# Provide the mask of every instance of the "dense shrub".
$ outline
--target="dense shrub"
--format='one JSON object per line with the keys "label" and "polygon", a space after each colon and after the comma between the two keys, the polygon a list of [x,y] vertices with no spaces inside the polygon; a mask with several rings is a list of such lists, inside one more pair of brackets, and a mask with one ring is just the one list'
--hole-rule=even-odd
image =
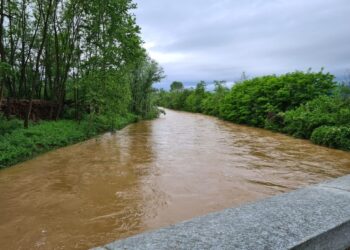
{"label": "dense shrub", "polygon": [[274,119],[281,112],[291,110],[321,95],[330,94],[336,84],[332,75],[320,72],[316,73],[306,72],[295,72],[279,76],[272,75],[270,76],[258,77],[253,79],[244,81],[233,86],[230,92],[226,97],[221,105],[220,116],[224,119],[238,123],[242,123],[259,127],[270,127],[269,119]]}
{"label": "dense shrub", "polygon": [[195,89],[191,91],[187,98],[186,97],[184,108],[187,111],[198,113],[204,112],[203,111],[203,106],[202,106],[204,101],[208,95],[205,88],[206,87],[206,83],[202,81],[203,82],[198,83]]}
{"label": "dense shrub", "polygon": [[[193,112],[200,112],[230,121],[269,129],[290,134],[297,137],[310,139],[313,133],[313,140],[319,144],[348,149],[347,145],[346,128],[350,126],[350,87],[346,85],[339,85],[334,81],[334,77],[328,73],[319,72],[315,73],[299,71],[279,76],[273,75],[259,77],[249,80],[244,80],[234,85],[229,91],[222,82],[215,82],[215,91],[206,91],[204,82],[199,83],[195,89],[183,89],[183,86],[175,91],[168,92],[161,90],[158,95],[158,104],[165,107]],[[333,130],[323,128],[317,129],[324,126],[331,126]],[[337,133],[345,136],[342,140]],[[326,136],[320,133],[327,133]]]}
{"label": "dense shrub", "polygon": [[215,88],[213,92],[208,92],[207,95],[206,99],[203,100],[202,105],[202,109],[203,113],[210,115],[216,116],[220,116],[220,106],[223,101],[229,90],[228,88],[224,86],[224,82],[220,81],[216,81],[215,84]]}
{"label": "dense shrub", "polygon": [[170,108],[175,109],[181,110],[185,108],[185,104],[187,99],[191,93],[191,91],[186,89],[182,89],[184,90],[176,91],[172,92],[171,95],[171,100],[169,104]]}
{"label": "dense shrub", "polygon": [[11,119],[9,120],[5,118],[1,113],[0,115],[0,136],[5,134],[6,133],[11,133],[12,131],[17,129],[23,127],[23,122],[17,119]]}
{"label": "dense shrub", "polygon": [[330,147],[335,148],[337,148],[345,150],[350,150],[350,127],[348,126],[323,126],[314,130],[312,134],[311,139],[313,143]]}
{"label": "dense shrub", "polygon": [[283,131],[297,137],[306,138],[310,138],[311,135],[314,129],[324,125],[343,125],[350,124],[350,108],[349,104],[336,96],[322,96],[311,101],[306,104],[301,106],[297,109],[286,112],[284,116],[285,128],[284,126]]}

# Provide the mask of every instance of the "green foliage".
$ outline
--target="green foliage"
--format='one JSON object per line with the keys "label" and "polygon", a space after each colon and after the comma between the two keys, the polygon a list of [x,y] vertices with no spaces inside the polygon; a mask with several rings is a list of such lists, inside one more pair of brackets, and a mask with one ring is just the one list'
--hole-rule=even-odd
{"label": "green foliage", "polygon": [[183,83],[178,81],[174,81],[171,85],[170,87],[170,91],[172,92],[177,91],[181,91],[185,88],[184,87]]}
{"label": "green foliage", "polygon": [[298,107],[313,99],[322,95],[331,94],[336,85],[334,81],[334,76],[320,72],[315,73],[309,72],[295,72],[279,76],[273,75],[254,78],[250,80],[244,80],[237,83],[229,90],[225,87],[224,82],[216,81],[214,92],[209,92],[205,90],[206,82],[200,82],[195,89],[182,89],[178,91],[172,91],[168,92],[160,91],[159,96],[158,104],[165,107],[193,112],[202,112],[206,114],[213,115],[229,121],[277,130],[279,130],[284,126],[283,121],[283,113]]}
{"label": "green foliage", "polygon": [[209,92],[206,97],[203,101],[202,103],[202,107],[203,113],[210,115],[216,116],[220,117],[220,106],[222,102],[223,102],[225,97],[228,94],[229,90],[224,84],[226,83],[223,81],[216,81],[214,82],[215,86],[214,92]]}
{"label": "green foliage", "polygon": [[295,72],[279,76],[274,75],[259,77],[249,80],[244,81],[233,86],[230,92],[225,98],[221,105],[220,115],[223,119],[239,123],[260,127],[271,127],[271,122],[280,127],[277,123],[279,121],[278,117],[280,112],[291,110],[321,95],[330,94],[336,84],[332,75],[321,72],[315,73]]}
{"label": "green foliage", "polygon": [[284,114],[284,118],[285,126],[283,129],[283,131],[294,136],[302,138],[309,138],[315,129],[321,126],[327,125],[331,126],[336,125],[343,125],[350,124],[350,107],[349,103],[348,103],[337,96],[322,96],[305,104],[294,110],[289,111]]}
{"label": "green foliage", "polygon": [[131,87],[132,93],[131,110],[136,114],[144,118],[148,118],[153,117],[158,112],[155,103],[155,90],[153,87],[153,83],[158,82],[164,78],[164,74],[163,70],[156,62],[147,56],[144,60],[139,62],[134,72],[133,73]]}
{"label": "green foliage", "polygon": [[[130,112],[142,117],[149,117],[154,116],[156,109],[152,99],[153,89],[152,84],[162,79],[163,75],[162,69],[156,62],[149,58],[142,46],[142,40],[140,36],[140,28],[136,23],[136,19],[133,12],[137,5],[131,0],[106,0],[102,1],[62,0],[17,0],[15,1],[2,1],[6,13],[13,17],[0,24],[6,39],[1,39],[1,45],[4,49],[0,64],[0,87],[1,97],[9,97],[15,99],[35,99],[51,101],[60,105],[52,117],[57,118],[65,117],[78,119],[89,114],[92,121],[96,116],[117,115],[123,116]],[[28,109],[25,119],[27,124],[32,110]],[[69,108],[67,102],[72,103]]]}
{"label": "green foliage", "polygon": [[6,133],[10,133],[14,130],[21,128],[23,125],[21,121],[17,119],[13,119],[7,120],[1,113],[0,115],[0,136],[2,136],[6,134]]}
{"label": "green foliage", "polygon": [[206,87],[206,83],[203,81],[202,81],[197,84],[195,89],[191,91],[187,98],[186,99],[184,107],[185,110],[188,111],[192,112],[199,113],[203,111],[202,105],[207,95],[207,93],[205,89]]}
{"label": "green foliage", "polygon": [[187,98],[191,95],[193,91],[186,89],[181,90],[183,91],[179,91],[171,92],[171,101],[169,104],[170,108],[177,109],[184,109],[185,107]]}
{"label": "green foliage", "polygon": [[7,78],[12,78],[14,76],[14,72],[11,67],[11,65],[5,62],[0,62],[0,81],[4,81]]}
{"label": "green foliage", "polygon": [[79,123],[74,121],[66,120],[42,122],[38,124],[34,124],[27,129],[17,127],[12,129],[12,131],[0,135],[0,168],[10,166],[22,161],[33,157],[41,153],[60,147],[72,144],[89,138],[105,131],[113,131],[116,129],[120,129],[133,122],[137,121],[138,117],[132,114],[127,114],[123,116],[118,115],[113,117],[113,123],[110,116],[97,116],[91,124],[90,121],[85,120]]}
{"label": "green foliage", "polygon": [[93,120],[88,122],[89,126],[87,127],[89,128],[87,132],[90,133],[99,133],[107,131],[114,131],[120,129],[124,127],[128,124],[138,121],[139,117],[135,115],[130,113],[128,113],[124,115],[103,115],[95,116]]}
{"label": "green foliage", "polygon": [[18,129],[10,133],[0,136],[0,167],[4,167],[12,165],[26,159],[28,159],[38,154],[49,150],[55,148],[71,144],[83,140],[87,138],[87,128],[86,123],[79,124],[75,122],[63,120],[56,122],[43,122],[37,125],[32,126],[28,129]]}
{"label": "green foliage", "polygon": [[[118,114],[124,114],[128,112],[131,102],[131,98],[130,81],[127,74],[120,71],[110,70],[103,72],[97,71],[92,73],[81,79],[82,85],[82,91],[85,95],[84,101],[89,108],[89,113],[93,115],[109,114],[113,113]],[[98,82],[100,84],[95,84]]]}
{"label": "green foliage", "polygon": [[290,134],[296,137],[311,139],[315,143],[332,147],[350,150],[349,136],[350,120],[350,88],[347,84],[337,85],[333,76],[328,73],[319,72],[315,73],[299,71],[279,76],[272,75],[254,78],[249,80],[245,76],[229,90],[222,82],[216,81],[214,91],[206,91],[204,82],[199,83],[195,89],[183,89],[167,92],[163,90],[158,91],[157,105],[165,107],[193,112],[200,112],[230,121],[269,129]]}
{"label": "green foliage", "polygon": [[350,150],[350,127],[348,126],[323,126],[314,130],[312,134],[311,139],[313,143],[330,147],[335,148],[346,150]]}
{"label": "green foliage", "polygon": [[[7,166],[52,148],[67,145],[105,131],[113,131],[139,119],[150,119],[159,115],[155,103],[153,84],[164,78],[162,68],[148,56],[142,45],[140,30],[133,13],[137,5],[131,0],[106,0],[102,1],[62,0],[17,0],[15,1],[2,1],[2,7],[8,15],[14,17],[0,24],[0,28],[6,39],[0,39],[2,51],[0,66],[0,97],[12,99],[28,99],[30,104],[35,99],[49,101],[59,105],[52,117],[58,119],[62,118],[80,120],[81,124],[71,121],[45,122],[32,126],[27,130],[19,129],[19,120],[6,120],[0,117],[0,166]],[[31,113],[31,107],[26,112],[25,123],[27,126]]]}

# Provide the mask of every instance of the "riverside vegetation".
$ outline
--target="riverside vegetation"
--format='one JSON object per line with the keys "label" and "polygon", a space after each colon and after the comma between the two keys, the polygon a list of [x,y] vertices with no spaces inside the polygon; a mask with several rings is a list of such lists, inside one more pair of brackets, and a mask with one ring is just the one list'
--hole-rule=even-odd
{"label": "riverside vegetation", "polygon": [[[149,119],[157,116],[157,109],[153,101],[153,83],[159,81],[163,76],[163,71],[155,61],[150,58],[142,47],[139,27],[132,12],[137,6],[130,0],[106,0],[102,1],[64,0],[2,0],[0,6],[0,111],[0,168],[9,166],[48,150],[80,141],[105,131],[112,131],[140,119]],[[45,103],[50,103],[51,109],[44,122],[34,114],[34,103]],[[24,114],[16,118],[12,111],[17,108],[12,105],[13,101],[27,104],[18,112]]]}
{"label": "riverside vegetation", "polygon": [[242,80],[233,85],[231,89],[227,88],[224,81],[214,81],[215,87],[213,91],[207,91],[205,82],[199,82],[195,88],[185,89],[182,82],[173,82],[170,91],[159,90],[157,102],[161,106],[173,109],[208,114],[232,122],[282,132],[299,138],[308,139],[317,144],[350,151],[350,83],[337,83],[333,75],[322,72],[310,72],[294,72],[279,76],[271,75]]}

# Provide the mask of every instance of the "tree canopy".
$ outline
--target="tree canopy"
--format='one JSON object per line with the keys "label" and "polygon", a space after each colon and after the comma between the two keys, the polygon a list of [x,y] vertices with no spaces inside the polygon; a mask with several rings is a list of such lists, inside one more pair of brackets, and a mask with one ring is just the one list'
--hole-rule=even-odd
{"label": "tree canopy", "polygon": [[100,1],[66,0],[2,0],[0,8],[1,17],[0,22],[0,104],[3,99],[25,99],[30,101],[24,118],[26,127],[30,117],[33,99],[47,100],[57,105],[52,114],[52,119],[58,119],[68,112],[67,102],[74,103],[75,119],[87,114],[93,117],[100,115],[124,114],[130,112],[134,112],[138,115],[145,116],[152,111],[151,96],[152,84],[162,78],[163,74],[159,65],[148,57],[146,52],[142,47],[142,41],[140,37],[140,27],[136,24],[135,17],[132,12],[136,7],[132,0],[104,0],[102,5]]}
{"label": "tree canopy", "polygon": [[173,81],[170,87],[170,91],[180,91],[184,89],[184,87],[183,83],[178,81],[174,81],[174,83]]}

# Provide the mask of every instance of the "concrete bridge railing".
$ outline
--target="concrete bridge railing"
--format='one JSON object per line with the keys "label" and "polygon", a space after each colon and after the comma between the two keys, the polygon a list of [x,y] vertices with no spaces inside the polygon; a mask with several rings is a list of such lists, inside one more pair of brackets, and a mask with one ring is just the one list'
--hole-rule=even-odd
{"label": "concrete bridge railing", "polygon": [[138,235],[127,239],[114,242],[102,247],[95,248],[95,250],[128,249],[247,249],[319,249],[342,250],[350,247],[350,175],[338,179],[277,196],[239,207],[230,209],[200,217],[159,230]]}

